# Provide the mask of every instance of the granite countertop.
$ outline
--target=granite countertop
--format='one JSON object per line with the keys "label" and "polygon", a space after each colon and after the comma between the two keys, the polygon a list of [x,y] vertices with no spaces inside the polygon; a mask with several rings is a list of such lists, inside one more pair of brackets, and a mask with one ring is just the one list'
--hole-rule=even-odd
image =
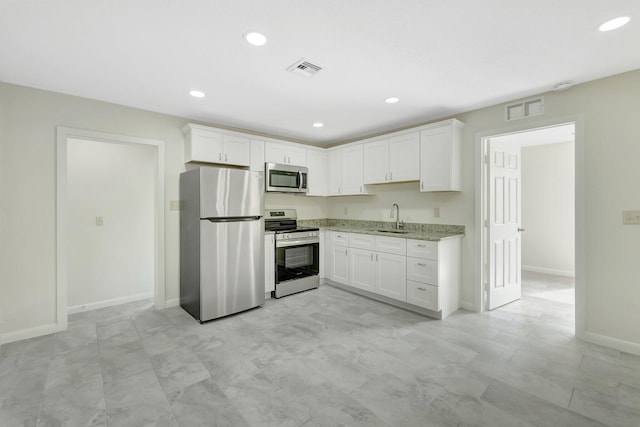
{"label": "granite countertop", "polygon": [[438,241],[449,238],[463,237],[465,233],[465,227],[456,225],[430,224],[406,223],[402,229],[402,233],[379,231],[384,230],[395,231],[395,222],[368,221],[354,220],[321,219],[319,220],[298,220],[299,225],[316,227],[327,230],[374,235],[430,241]]}

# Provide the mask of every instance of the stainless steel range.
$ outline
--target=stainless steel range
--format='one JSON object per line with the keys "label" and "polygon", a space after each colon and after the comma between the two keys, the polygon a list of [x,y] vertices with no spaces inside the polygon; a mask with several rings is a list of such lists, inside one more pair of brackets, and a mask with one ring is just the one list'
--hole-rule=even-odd
{"label": "stainless steel range", "polygon": [[297,215],[294,209],[265,210],[265,229],[275,233],[275,290],[271,295],[278,298],[319,287],[319,228],[297,227]]}

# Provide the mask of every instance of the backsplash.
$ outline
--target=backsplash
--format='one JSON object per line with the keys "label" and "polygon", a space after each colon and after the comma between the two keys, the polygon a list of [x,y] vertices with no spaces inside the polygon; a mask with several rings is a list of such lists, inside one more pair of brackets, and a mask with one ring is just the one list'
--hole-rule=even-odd
{"label": "backsplash", "polygon": [[[314,227],[319,227],[342,226],[349,228],[376,229],[395,229],[395,221],[375,221],[361,220],[339,219],[307,219],[298,221],[299,226]],[[434,233],[454,233],[465,234],[465,226],[461,225],[435,224],[411,223],[404,223],[403,229],[407,230]]]}

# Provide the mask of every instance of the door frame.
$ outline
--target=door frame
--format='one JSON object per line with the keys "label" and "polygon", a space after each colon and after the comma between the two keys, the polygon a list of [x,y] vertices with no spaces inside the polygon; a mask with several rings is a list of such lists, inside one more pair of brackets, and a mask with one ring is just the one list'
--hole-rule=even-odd
{"label": "door frame", "polygon": [[585,172],[584,115],[580,114],[537,121],[529,121],[498,129],[477,132],[475,136],[475,249],[474,271],[475,283],[474,309],[478,312],[486,311],[484,288],[485,267],[484,262],[486,247],[484,228],[485,218],[483,206],[486,196],[484,157],[487,139],[494,137],[523,132],[565,124],[574,123],[575,131],[574,153],[575,157],[575,279],[575,333],[578,338],[583,338],[585,333],[586,258],[585,247]]}
{"label": "door frame", "polygon": [[67,231],[68,209],[67,175],[68,161],[68,142],[69,138],[90,140],[98,142],[131,145],[141,144],[154,147],[156,156],[154,216],[154,304],[157,309],[165,309],[165,232],[164,228],[165,148],[164,141],[66,127],[58,126],[56,130],[56,317],[58,331],[67,330],[68,318],[68,238]]}

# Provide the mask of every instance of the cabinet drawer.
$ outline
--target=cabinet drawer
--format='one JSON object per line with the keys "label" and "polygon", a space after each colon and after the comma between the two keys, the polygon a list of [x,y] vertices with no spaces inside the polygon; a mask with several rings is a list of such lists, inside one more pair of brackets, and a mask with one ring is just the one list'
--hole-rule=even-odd
{"label": "cabinet drawer", "polygon": [[419,306],[434,311],[440,311],[438,293],[438,287],[408,280],[407,283],[407,303]]}
{"label": "cabinet drawer", "polygon": [[428,260],[409,257],[407,260],[407,279],[418,282],[429,284],[436,286],[438,285],[438,262],[433,260]]}
{"label": "cabinet drawer", "polygon": [[356,248],[371,250],[375,250],[375,236],[363,234],[351,233],[353,234],[349,234],[349,247]]}
{"label": "cabinet drawer", "polygon": [[406,244],[407,240],[403,238],[399,238],[387,237],[375,236],[375,248],[378,252],[382,252],[400,255],[406,255],[406,251],[407,247]]}
{"label": "cabinet drawer", "polygon": [[342,246],[348,246],[349,240],[349,234],[351,233],[339,232],[335,232],[335,231],[331,233],[331,240],[333,244],[333,245]]}
{"label": "cabinet drawer", "polygon": [[438,242],[418,240],[407,239],[407,256],[411,257],[434,260],[438,260]]}

